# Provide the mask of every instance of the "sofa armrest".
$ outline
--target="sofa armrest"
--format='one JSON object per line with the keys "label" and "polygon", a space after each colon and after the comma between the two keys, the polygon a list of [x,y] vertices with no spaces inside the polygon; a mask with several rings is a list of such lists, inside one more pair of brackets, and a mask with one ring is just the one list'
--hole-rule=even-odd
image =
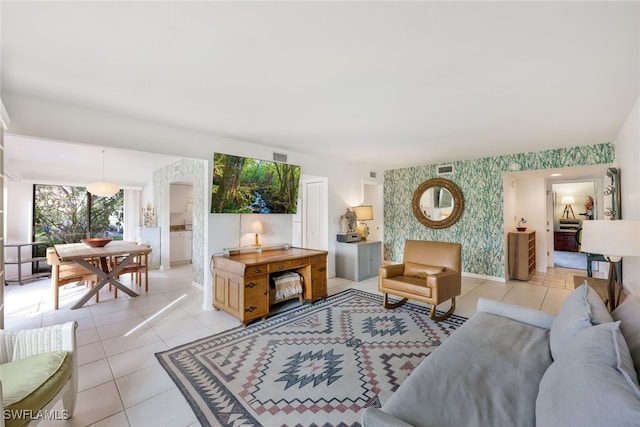
{"label": "sofa armrest", "polygon": [[498,315],[504,317],[541,328],[549,330],[555,317],[551,314],[540,311],[514,305],[494,300],[483,298],[479,298],[477,305],[477,311]]}
{"label": "sofa armrest", "polygon": [[405,422],[393,416],[386,413],[380,409],[372,407],[367,407],[362,415],[362,421],[364,427],[413,427],[412,425]]}
{"label": "sofa armrest", "polygon": [[440,273],[428,275],[426,278],[426,282],[427,286],[431,287],[440,286],[446,286],[449,284],[454,285],[458,285],[460,282],[460,278],[461,274],[459,272],[451,270],[447,270]]}
{"label": "sofa armrest", "polygon": [[404,264],[390,264],[388,265],[384,265],[379,268],[379,277],[382,279],[397,276],[401,276],[404,271]]}

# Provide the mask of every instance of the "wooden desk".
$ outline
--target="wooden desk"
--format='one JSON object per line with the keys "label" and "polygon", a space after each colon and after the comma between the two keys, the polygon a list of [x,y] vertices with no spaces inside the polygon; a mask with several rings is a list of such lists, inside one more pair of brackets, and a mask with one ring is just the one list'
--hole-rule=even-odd
{"label": "wooden desk", "polygon": [[[61,261],[73,261],[81,265],[98,276],[101,280],[92,288],[75,304],[71,308],[76,309],[81,307],[104,286],[109,283],[132,297],[138,296],[138,294],[117,280],[117,275],[137,256],[147,254],[151,252],[151,248],[145,245],[139,245],[135,243],[120,241],[113,241],[103,247],[93,248],[83,243],[61,244],[55,245],[54,247]],[[124,257],[116,267],[110,270],[107,257],[117,256]],[[100,259],[100,266],[97,266],[90,262],[91,259]]]}
{"label": "wooden desk", "polygon": [[303,277],[303,298],[308,301],[314,301],[327,296],[327,267],[326,263],[327,251],[305,249],[299,248],[270,250],[259,253],[255,252],[224,256],[213,256],[213,304],[214,308],[223,310],[237,318],[245,325],[252,320],[260,317],[265,318],[269,315],[270,308],[269,301],[269,278],[271,274],[287,271],[295,271]]}

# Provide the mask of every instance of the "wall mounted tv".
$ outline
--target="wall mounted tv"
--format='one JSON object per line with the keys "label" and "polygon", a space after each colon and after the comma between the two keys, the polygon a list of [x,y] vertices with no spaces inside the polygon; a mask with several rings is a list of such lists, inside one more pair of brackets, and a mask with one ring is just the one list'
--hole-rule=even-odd
{"label": "wall mounted tv", "polygon": [[225,154],[215,153],[212,186],[211,212],[216,213],[295,214],[297,207],[297,199],[300,175],[300,166]]}

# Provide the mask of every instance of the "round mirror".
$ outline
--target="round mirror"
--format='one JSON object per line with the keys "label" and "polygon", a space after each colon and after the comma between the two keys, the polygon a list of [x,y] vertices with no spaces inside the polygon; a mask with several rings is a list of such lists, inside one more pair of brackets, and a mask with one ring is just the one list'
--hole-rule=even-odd
{"label": "round mirror", "polygon": [[457,222],[461,216],[464,206],[464,201],[461,190],[456,184],[448,180],[440,178],[434,178],[423,182],[415,191],[412,202],[413,210],[415,216],[421,223],[431,228],[444,228],[449,227]]}

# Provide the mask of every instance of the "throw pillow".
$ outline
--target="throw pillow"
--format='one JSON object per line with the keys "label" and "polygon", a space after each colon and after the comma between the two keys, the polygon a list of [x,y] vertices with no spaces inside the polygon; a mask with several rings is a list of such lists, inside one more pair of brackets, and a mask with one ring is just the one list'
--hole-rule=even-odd
{"label": "throw pillow", "polygon": [[635,367],[636,373],[640,374],[640,298],[633,296],[628,296],[612,313],[612,319],[621,321],[620,329],[629,347]]}
{"label": "throw pillow", "polygon": [[595,291],[586,283],[573,290],[566,298],[562,304],[559,312],[551,325],[550,334],[550,348],[553,359],[557,359],[575,336],[584,329],[598,324],[612,322],[613,320],[606,307]]}
{"label": "throw pillow", "polygon": [[406,262],[404,269],[404,276],[412,276],[416,277],[425,278],[430,275],[438,274],[445,271],[445,267],[439,266],[434,266],[415,263],[410,262]]}
{"label": "throw pillow", "polygon": [[585,329],[574,338],[565,351],[547,370],[540,381],[539,392],[536,401],[536,426],[561,426],[565,427],[604,424],[618,427],[627,426],[637,426],[640,419],[640,388],[628,347],[620,331],[620,322],[602,324]]}

